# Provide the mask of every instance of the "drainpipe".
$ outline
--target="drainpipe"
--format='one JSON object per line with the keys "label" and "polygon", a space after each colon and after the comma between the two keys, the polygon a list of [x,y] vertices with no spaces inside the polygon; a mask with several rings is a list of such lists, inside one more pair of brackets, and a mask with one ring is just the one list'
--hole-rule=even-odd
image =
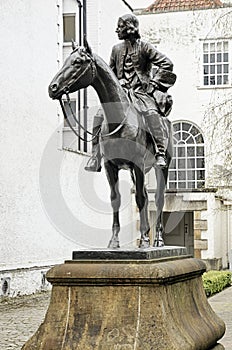
{"label": "drainpipe", "polygon": [[[82,45],[82,4],[80,0],[76,0],[78,4],[79,10],[79,45]],[[77,112],[78,114],[78,120],[80,123],[81,107],[81,103],[80,105],[81,97],[81,92],[79,89],[77,94],[78,96]],[[80,151],[81,147],[81,141],[79,137],[78,139],[78,148]],[[79,136],[81,133],[81,129],[79,124],[78,129]]]}
{"label": "drainpipe", "polygon": [[[86,4],[86,0],[83,0],[83,36],[86,36],[87,38],[87,13]],[[84,106],[83,104],[84,112],[84,127],[86,131],[87,129],[87,111],[88,107],[87,102],[87,89],[84,89]],[[84,152],[87,152],[87,142],[84,142]],[[87,134],[88,133],[84,132],[84,140],[88,141],[87,140]]]}

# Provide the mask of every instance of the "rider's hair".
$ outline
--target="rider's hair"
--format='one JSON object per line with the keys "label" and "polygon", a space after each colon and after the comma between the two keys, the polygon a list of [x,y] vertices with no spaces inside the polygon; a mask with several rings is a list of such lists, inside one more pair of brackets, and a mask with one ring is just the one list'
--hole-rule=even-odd
{"label": "rider's hair", "polygon": [[119,20],[122,20],[124,23],[127,29],[127,34],[134,36],[137,40],[138,39],[140,38],[139,29],[139,22],[136,16],[132,14],[127,14],[120,17],[119,16]]}

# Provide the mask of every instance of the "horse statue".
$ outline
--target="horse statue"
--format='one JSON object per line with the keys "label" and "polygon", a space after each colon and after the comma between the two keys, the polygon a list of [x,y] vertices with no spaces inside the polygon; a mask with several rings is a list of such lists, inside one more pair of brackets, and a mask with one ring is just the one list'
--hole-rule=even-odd
{"label": "horse statue", "polygon": [[120,197],[118,176],[120,169],[126,169],[130,170],[135,186],[135,197],[140,215],[140,232],[141,234],[139,248],[150,248],[150,240],[149,235],[150,227],[148,219],[148,197],[145,185],[145,174],[154,167],[157,181],[157,188],[155,196],[155,201],[157,209],[156,222],[156,232],[153,244],[154,247],[160,247],[164,246],[163,235],[164,231],[163,218],[164,195],[167,182],[168,172],[168,168],[170,164],[172,152],[172,130],[171,123],[168,118],[164,118],[164,123],[168,140],[166,153],[167,167],[163,168],[156,167],[155,152],[154,141],[148,132],[147,127],[143,118],[133,106],[112,70],[97,54],[93,54],[86,40],[84,46],[73,46],[73,50],[70,55],[65,61],[63,66],[55,76],[49,86],[49,96],[53,99],[59,99],[63,112],[65,112],[61,99],[64,94],[72,93],[84,88],[91,86],[96,90],[104,112],[104,122],[101,130],[100,141],[101,148],[104,159],[104,165],[111,192],[111,203],[113,211],[113,215],[112,236],[109,243],[108,248],[112,249],[120,247],[119,240],[120,223],[119,219]]}

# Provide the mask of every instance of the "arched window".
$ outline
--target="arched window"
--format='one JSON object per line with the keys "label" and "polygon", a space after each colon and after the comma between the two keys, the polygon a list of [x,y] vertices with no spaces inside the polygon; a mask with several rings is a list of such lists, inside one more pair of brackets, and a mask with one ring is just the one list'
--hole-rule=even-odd
{"label": "arched window", "polygon": [[204,146],[204,140],[201,132],[196,126],[189,122],[183,121],[173,123],[174,134],[173,135],[174,146],[173,159],[171,163],[169,174],[168,189],[196,189],[203,188],[205,183],[205,169]]}

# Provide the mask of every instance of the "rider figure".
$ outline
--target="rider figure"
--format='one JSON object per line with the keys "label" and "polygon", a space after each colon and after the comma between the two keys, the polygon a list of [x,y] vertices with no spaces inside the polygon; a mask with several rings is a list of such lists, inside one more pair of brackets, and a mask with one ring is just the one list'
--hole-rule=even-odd
{"label": "rider figure", "polygon": [[[139,27],[139,23],[137,17],[132,14],[128,14],[119,18],[116,32],[118,35],[119,40],[123,40],[123,42],[115,45],[112,50],[110,61],[110,66],[135,107],[144,117],[149,131],[153,137],[156,145],[156,165],[162,168],[166,166],[165,152],[167,147],[167,137],[163,120],[170,112],[172,105],[172,101],[171,96],[167,94],[167,90],[175,83],[176,75],[172,73],[173,65],[171,61],[164,55],[155,49],[150,43],[140,40]],[[101,171],[101,157],[98,137],[96,137],[93,142],[92,156],[84,169],[88,171]],[[100,109],[98,113],[94,118],[93,129],[94,135],[98,132],[103,120],[103,113]],[[152,65],[156,66],[157,70],[152,77]]]}

